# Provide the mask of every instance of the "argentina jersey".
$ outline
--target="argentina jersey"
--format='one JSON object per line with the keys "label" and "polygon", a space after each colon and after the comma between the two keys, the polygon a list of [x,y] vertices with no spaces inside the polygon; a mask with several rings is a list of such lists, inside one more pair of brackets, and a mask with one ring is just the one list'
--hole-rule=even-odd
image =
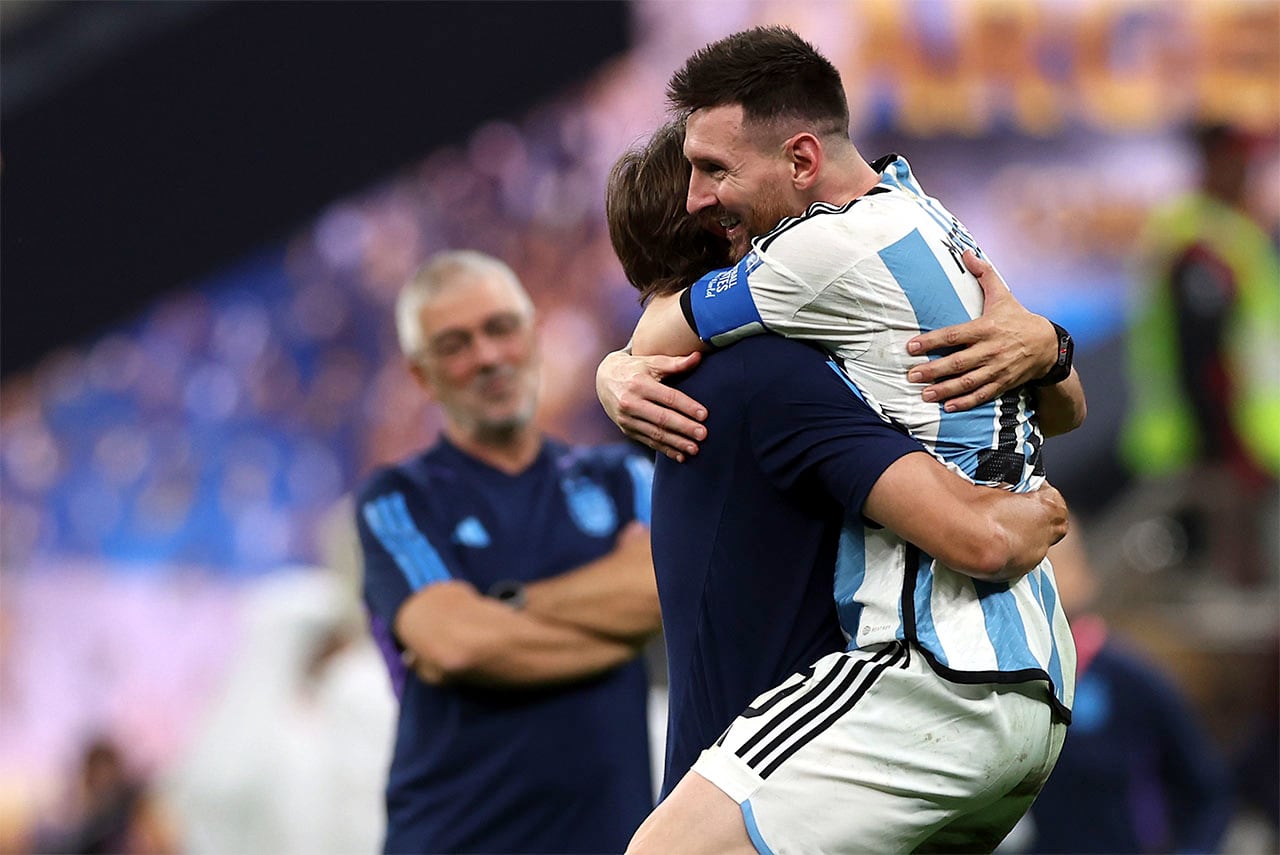
{"label": "argentina jersey", "polygon": [[[875,189],[843,206],[816,202],[803,216],[787,219],[752,243],[752,249],[735,267],[703,276],[683,297],[687,316],[701,339],[719,347],[762,330],[817,343],[833,355],[832,369],[883,418],[907,431],[952,470],[974,482],[1021,492],[1038,488],[1044,482],[1040,433],[1031,396],[1022,388],[969,411],[952,413],[919,397],[924,385],[906,381],[912,366],[943,354],[910,356],[906,343],[916,335],[979,317],[984,306],[981,286],[960,261],[964,250],[979,248],[960,221],[920,188],[904,158],[891,155],[874,164],[882,177]],[[865,527],[854,513],[842,538],[835,590],[840,618],[852,649],[899,639],[917,643],[938,671],[960,682],[1047,680],[1053,687],[1056,708],[1067,717],[1074,685],[1074,648],[1047,560],[1014,584],[980,582],[941,565],[889,532]]]}
{"label": "argentina jersey", "polygon": [[686,297],[688,313],[700,338],[718,347],[762,331],[815,342],[832,352],[870,405],[887,420],[903,428],[953,468],[975,482],[1027,491],[1042,483],[1041,435],[1035,421],[1033,401],[1025,390],[1015,390],[994,401],[965,412],[948,413],[938,404],[920,400],[923,385],[906,382],[910,367],[945,354],[910,356],[905,343],[916,335],[979,317],[983,307],[982,287],[960,262],[964,249],[979,249],[963,225],[936,200],[921,191],[903,157],[881,162],[881,183],[867,194],[843,206],[815,203],[803,216],[785,220],[771,232],[753,241],[753,249],[733,268],[708,274],[691,287]]}

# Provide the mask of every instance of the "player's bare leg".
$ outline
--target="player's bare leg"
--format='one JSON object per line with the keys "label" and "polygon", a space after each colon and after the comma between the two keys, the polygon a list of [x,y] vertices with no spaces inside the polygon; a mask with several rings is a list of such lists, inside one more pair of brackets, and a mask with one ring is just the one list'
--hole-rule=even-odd
{"label": "player's bare leg", "polygon": [[690,770],[668,796],[650,815],[636,832],[627,849],[627,855],[752,855],[757,852],[748,835],[740,806],[721,790],[697,773]]}

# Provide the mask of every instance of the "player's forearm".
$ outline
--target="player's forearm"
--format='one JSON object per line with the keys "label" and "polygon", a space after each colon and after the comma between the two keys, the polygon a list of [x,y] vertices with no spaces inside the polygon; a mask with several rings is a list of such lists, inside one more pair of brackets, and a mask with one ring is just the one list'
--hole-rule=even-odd
{"label": "player's forearm", "polygon": [[[448,679],[459,682],[492,686],[534,686],[570,682],[591,677],[620,665],[635,657],[639,651],[635,646],[565,626],[545,623],[535,629],[520,631],[500,644],[477,646],[468,660],[449,672]],[[525,617],[521,622],[532,622],[533,618]]]}
{"label": "player's forearm", "polygon": [[1032,570],[1043,560],[1049,548],[1067,533],[1067,509],[1058,492],[1050,488],[1029,493],[1016,494],[992,488],[975,487],[977,494],[972,507],[982,516],[986,526],[977,526],[976,530],[985,532],[977,552],[980,563],[971,569],[970,575],[992,581],[1012,581]]}
{"label": "player's forearm", "polygon": [[572,571],[526,585],[525,611],[545,620],[563,624],[629,644],[640,644],[659,631],[661,622],[656,584],[648,542],[648,532],[639,526],[639,532],[627,536],[614,551],[602,558]]}
{"label": "player's forearm", "polygon": [[1068,379],[1050,386],[1032,387],[1036,396],[1036,408],[1040,429],[1045,436],[1055,436],[1074,430],[1082,424],[1087,414],[1087,407],[1083,387],[1078,374],[1073,367]]}
{"label": "player's forearm", "polygon": [[[975,485],[950,472],[925,455],[907,455],[885,472],[893,483],[883,485],[887,478],[882,475],[868,499],[869,515],[955,571],[985,581],[1011,581],[1035,568],[1047,553],[1048,548],[1066,533],[1067,510],[1060,494],[1050,486],[1032,493],[1017,494],[1001,489]],[[922,506],[919,496],[932,497]]]}
{"label": "player's forearm", "polygon": [[678,356],[705,349],[705,345],[690,326],[680,306],[680,294],[656,297],[648,304],[637,324],[631,343],[632,353],[638,356],[666,355]]}
{"label": "player's forearm", "polygon": [[627,662],[637,654],[636,646],[563,625],[544,621],[534,616],[513,611],[508,607],[495,602],[493,608],[509,612],[505,614],[494,613],[490,622],[453,650],[453,656],[440,662],[441,682],[455,682],[491,686],[521,686],[526,687],[575,681],[593,676]]}
{"label": "player's forearm", "polygon": [[549,622],[480,594],[467,583],[453,580],[436,584],[413,595],[401,608],[395,619],[395,632],[409,655],[410,663],[421,679],[434,684],[454,682],[494,686],[530,686],[566,682],[589,677],[628,661],[638,653],[638,647],[560,624]]}

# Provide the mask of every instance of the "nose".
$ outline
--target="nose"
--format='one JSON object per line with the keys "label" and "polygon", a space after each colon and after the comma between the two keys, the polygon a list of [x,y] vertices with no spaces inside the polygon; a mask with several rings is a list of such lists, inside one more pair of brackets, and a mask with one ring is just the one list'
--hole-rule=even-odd
{"label": "nose", "polygon": [[476,336],[473,353],[476,362],[483,366],[490,366],[500,363],[503,359],[503,348],[501,342],[491,336],[484,334],[480,334]]}
{"label": "nose", "polygon": [[709,178],[694,170],[691,175],[686,203],[686,209],[689,214],[696,215],[701,211],[716,204],[716,198]]}

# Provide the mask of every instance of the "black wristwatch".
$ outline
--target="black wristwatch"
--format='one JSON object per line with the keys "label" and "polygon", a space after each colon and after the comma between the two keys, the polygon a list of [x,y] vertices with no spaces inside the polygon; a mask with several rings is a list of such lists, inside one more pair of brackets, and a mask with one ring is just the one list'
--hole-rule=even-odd
{"label": "black wristwatch", "polygon": [[1057,358],[1052,368],[1041,378],[1030,381],[1030,385],[1039,387],[1054,385],[1067,379],[1070,375],[1072,369],[1074,349],[1074,343],[1070,333],[1058,324],[1051,322],[1057,334],[1058,340],[1058,347]]}
{"label": "black wristwatch", "polygon": [[486,591],[486,596],[493,598],[517,610],[524,607],[526,600],[525,584],[517,580],[503,580],[495,583]]}

